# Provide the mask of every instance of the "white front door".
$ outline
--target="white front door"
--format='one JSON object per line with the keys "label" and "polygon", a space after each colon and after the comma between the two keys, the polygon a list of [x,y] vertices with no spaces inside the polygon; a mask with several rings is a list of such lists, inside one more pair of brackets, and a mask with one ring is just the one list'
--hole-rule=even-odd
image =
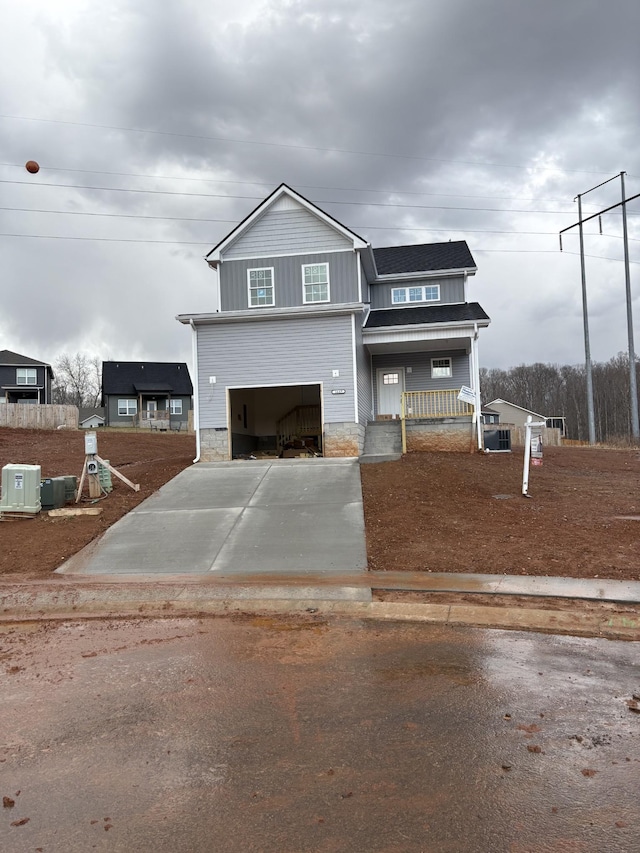
{"label": "white front door", "polygon": [[156,415],[157,409],[157,401],[153,400],[148,400],[146,404],[147,408],[147,419],[154,419]]}
{"label": "white front door", "polygon": [[378,411],[378,415],[391,415],[395,417],[399,417],[401,413],[401,395],[404,390],[404,367],[397,367],[388,369],[381,368],[377,368]]}

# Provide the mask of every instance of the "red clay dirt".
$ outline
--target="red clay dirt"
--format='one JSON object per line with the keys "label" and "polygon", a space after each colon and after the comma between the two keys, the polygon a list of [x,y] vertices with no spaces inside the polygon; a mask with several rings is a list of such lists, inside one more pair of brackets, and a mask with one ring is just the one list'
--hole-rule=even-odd
{"label": "red clay dirt", "polygon": [[[77,505],[101,507],[102,513],[98,516],[51,518],[45,511],[30,519],[4,519],[0,524],[0,579],[15,581],[38,578],[57,579],[61,576],[51,574],[57,567],[189,465],[195,456],[195,437],[188,434],[138,431],[98,430],[98,453],[129,480],[140,485],[140,490],[135,492],[113,475],[113,491],[95,504],[89,503],[86,483],[84,489],[84,499]],[[42,478],[74,474],[80,479],[85,456],[83,432],[34,430],[0,428],[0,468],[8,463],[41,465]]]}
{"label": "red clay dirt", "polygon": [[[499,573],[628,579],[640,580],[640,451],[581,448],[546,448],[543,467],[531,468],[530,499],[521,497],[522,449],[506,454],[415,453],[396,462],[361,466],[369,564],[372,570]],[[30,579],[59,579],[52,571],[191,463],[195,453],[195,436],[183,434],[98,430],[98,453],[141,489],[136,493],[115,477],[113,493],[96,504],[103,512],[97,517],[51,518],[44,512],[34,519],[6,519],[0,523],[0,579],[15,581]],[[73,474],[80,476],[84,459],[84,433],[72,431],[42,431],[1,428],[0,433],[0,468],[7,463],[41,464],[43,477]],[[615,516],[639,516],[624,521]]]}
{"label": "red clay dirt", "polygon": [[640,580],[640,451],[580,447],[545,448],[543,466],[530,469],[529,499],[522,497],[523,450],[517,448],[510,454],[470,454],[436,453],[410,454],[396,462],[362,466],[362,473],[369,566],[372,570],[494,573]]}

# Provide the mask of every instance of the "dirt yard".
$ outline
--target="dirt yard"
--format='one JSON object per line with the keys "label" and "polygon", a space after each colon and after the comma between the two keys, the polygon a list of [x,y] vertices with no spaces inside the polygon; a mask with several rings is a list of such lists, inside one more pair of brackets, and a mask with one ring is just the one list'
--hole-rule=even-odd
{"label": "dirt yard", "polygon": [[[45,511],[33,519],[6,519],[0,522],[0,578],[13,581],[31,578],[50,578],[53,570],[186,467],[190,465],[195,455],[195,437],[189,434],[153,432],[120,432],[113,430],[97,430],[99,455],[134,483],[140,484],[140,490],[136,493],[113,475],[113,492],[94,505],[102,509],[100,516],[61,518],[51,518]],[[80,431],[50,431],[1,428],[0,433],[0,468],[8,463],[41,465],[43,477],[74,475],[80,478],[84,461],[84,433]],[[83,500],[79,505],[89,507],[88,490],[85,483]]]}
{"label": "dirt yard", "polygon": [[369,564],[372,570],[470,572],[607,578],[640,580],[640,451],[584,448],[545,448],[542,467],[531,468],[528,499],[521,496],[523,449],[516,449],[510,454],[409,454],[397,462],[362,466],[362,472]]}
{"label": "dirt yard", "polygon": [[[531,469],[529,500],[521,497],[522,453],[478,455],[446,453],[410,454],[397,462],[362,466],[369,565],[374,570],[476,572],[640,579],[640,451],[579,448],[547,448],[543,466]],[[141,488],[137,494],[114,476],[114,492],[96,504],[103,511],[98,517],[52,518],[44,512],[34,519],[6,519],[0,523],[0,579],[50,578],[54,569],[188,465],[195,455],[195,437],[183,434],[98,431],[98,453]],[[0,468],[7,463],[41,464],[43,477],[81,473],[84,457],[83,432],[13,430],[0,428]]]}

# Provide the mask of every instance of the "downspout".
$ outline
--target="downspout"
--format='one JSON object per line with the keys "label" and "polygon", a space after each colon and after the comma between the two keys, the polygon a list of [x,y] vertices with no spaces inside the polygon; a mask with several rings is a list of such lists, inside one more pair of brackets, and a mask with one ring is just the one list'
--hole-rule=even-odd
{"label": "downspout", "polygon": [[476,423],[477,435],[477,444],[479,452],[483,450],[483,435],[481,419],[481,406],[480,383],[478,345],[477,341],[479,335],[477,323],[474,323],[474,332],[472,340],[473,363],[475,396]]}
{"label": "downspout", "polygon": [[199,377],[198,364],[197,341],[197,333],[193,318],[189,322],[192,329],[192,353],[194,377],[194,427],[196,438],[196,456],[193,460],[194,464],[200,461],[201,450],[199,420]]}

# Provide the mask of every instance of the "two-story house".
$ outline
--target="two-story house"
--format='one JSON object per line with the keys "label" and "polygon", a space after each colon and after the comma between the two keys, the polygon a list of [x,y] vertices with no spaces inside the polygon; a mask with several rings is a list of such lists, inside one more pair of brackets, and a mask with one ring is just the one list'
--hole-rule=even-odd
{"label": "two-story house", "polygon": [[[195,372],[195,423],[199,459],[204,461],[228,459],[256,451],[277,453],[294,438],[327,456],[361,456],[368,424],[379,419],[406,418],[407,449],[469,449],[472,441],[482,441],[474,412],[480,410],[478,346],[478,331],[490,323],[480,304],[467,301],[467,283],[477,268],[465,241],[373,249],[369,243],[283,183],[205,257],[218,276],[218,306],[212,313],[178,315],[177,320],[191,326]],[[462,386],[472,389],[472,405],[457,398]]]}
{"label": "two-story house", "polygon": [[51,365],[7,350],[1,350],[0,355],[0,402],[18,404],[48,404],[52,402],[52,391],[53,371]]}

